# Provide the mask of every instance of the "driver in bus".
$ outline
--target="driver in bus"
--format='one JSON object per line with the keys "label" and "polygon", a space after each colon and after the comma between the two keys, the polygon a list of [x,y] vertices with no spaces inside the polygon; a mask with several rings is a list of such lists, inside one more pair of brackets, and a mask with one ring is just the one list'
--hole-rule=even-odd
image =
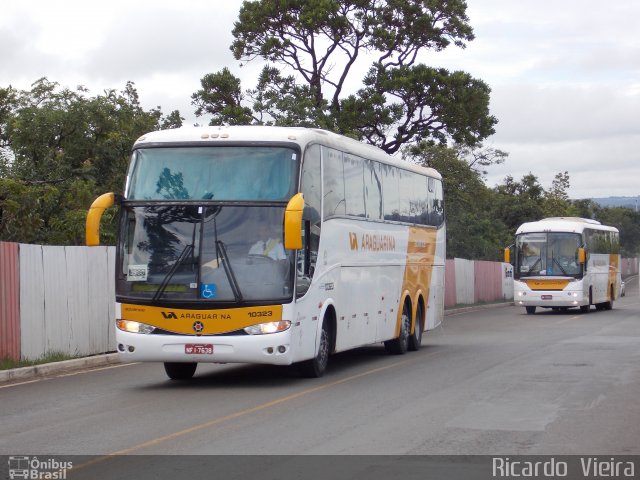
{"label": "driver in bus", "polygon": [[575,242],[569,241],[565,241],[560,244],[560,262],[563,267],[567,273],[578,273],[577,248]]}
{"label": "driver in bus", "polygon": [[521,270],[523,273],[534,272],[536,267],[540,270],[540,260],[541,256],[540,251],[529,244],[525,243],[522,248],[523,254],[521,258]]}
{"label": "driver in bus", "polygon": [[552,252],[553,264],[549,266],[550,274],[561,275],[574,274],[578,272],[577,255],[577,249],[574,242],[566,240],[557,240],[552,246]]}
{"label": "driver in bus", "polygon": [[268,225],[264,223],[260,223],[258,227],[257,233],[259,240],[254,244],[252,246],[249,251],[249,255],[259,255],[268,257],[274,260],[286,260],[286,254],[281,240],[277,235],[273,235],[271,230]]}

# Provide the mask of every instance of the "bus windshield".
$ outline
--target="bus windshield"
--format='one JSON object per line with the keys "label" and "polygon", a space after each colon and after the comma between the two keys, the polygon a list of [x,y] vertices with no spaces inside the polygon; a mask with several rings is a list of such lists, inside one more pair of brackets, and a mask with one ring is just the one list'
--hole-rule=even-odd
{"label": "bus windshield", "polygon": [[287,201],[295,192],[298,154],[292,148],[260,146],[213,146],[209,147],[180,147],[142,148],[134,151],[129,174],[128,200],[196,200],[200,199],[219,201]]}
{"label": "bus windshield", "polygon": [[214,205],[204,206],[182,205],[155,205],[151,206],[124,206],[121,243],[117,288],[117,295],[154,301],[192,301],[213,303],[218,302],[244,304],[258,302],[265,304],[280,303],[291,298],[293,289],[293,253],[282,248],[282,220],[285,206],[260,206]]}
{"label": "bus windshield", "polygon": [[575,233],[551,232],[549,233],[527,233],[518,235],[516,239],[516,278],[520,277],[546,275],[578,277],[582,275],[582,268],[578,260],[578,249],[582,243],[582,236]]}

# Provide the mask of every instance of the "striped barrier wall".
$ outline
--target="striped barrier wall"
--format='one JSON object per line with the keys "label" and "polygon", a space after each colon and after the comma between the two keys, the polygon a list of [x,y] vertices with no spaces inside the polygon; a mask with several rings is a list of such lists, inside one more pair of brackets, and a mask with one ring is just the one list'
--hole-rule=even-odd
{"label": "striped barrier wall", "polygon": [[622,278],[639,274],[638,269],[639,257],[634,257],[632,258],[622,258],[620,267],[621,271]]}
{"label": "striped barrier wall", "polygon": [[475,261],[457,258],[447,260],[445,272],[445,307],[452,307],[456,305],[469,305],[480,302],[508,301],[513,299],[513,267],[505,262]]}
{"label": "striped barrier wall", "polygon": [[456,282],[455,259],[447,259],[445,266],[445,294],[444,303],[445,307],[451,307],[456,305]]}
{"label": "striped barrier wall", "polygon": [[113,330],[113,320],[115,316],[115,284],[114,279],[115,247],[48,246],[20,244],[20,272],[21,358],[37,358],[52,352],[82,356],[115,350],[115,334]]}
{"label": "striped barrier wall", "polygon": [[473,304],[475,300],[475,271],[474,262],[471,260],[456,258],[454,259],[455,277],[456,275],[455,292],[456,304]]}
{"label": "striped barrier wall", "polygon": [[503,298],[502,287],[503,289],[502,276],[502,263],[486,261],[474,261],[474,303],[495,301]]}
{"label": "striped barrier wall", "polygon": [[20,308],[19,301],[20,295],[19,262],[18,258],[19,250],[17,243],[10,243],[0,242],[0,359],[7,359],[18,360],[21,358],[20,339]]}

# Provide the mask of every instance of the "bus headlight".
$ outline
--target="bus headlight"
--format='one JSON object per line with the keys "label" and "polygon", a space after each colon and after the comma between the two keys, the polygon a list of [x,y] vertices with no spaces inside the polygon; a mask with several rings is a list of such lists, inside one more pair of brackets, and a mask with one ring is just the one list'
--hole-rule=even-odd
{"label": "bus headlight", "polygon": [[156,327],[146,324],[128,320],[123,320],[121,319],[116,322],[118,329],[128,332],[132,333],[149,334],[153,332],[156,328]]}
{"label": "bus headlight", "polygon": [[250,335],[257,335],[270,334],[284,331],[290,328],[291,322],[289,321],[279,321],[275,322],[271,322],[254,325],[244,328],[245,332]]}

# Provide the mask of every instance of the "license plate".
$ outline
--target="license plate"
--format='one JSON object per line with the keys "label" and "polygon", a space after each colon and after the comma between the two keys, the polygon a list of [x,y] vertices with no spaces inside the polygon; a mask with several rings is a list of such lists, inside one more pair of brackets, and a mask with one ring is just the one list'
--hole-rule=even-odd
{"label": "license plate", "polygon": [[543,300],[552,300],[552,295],[542,295],[541,298]]}
{"label": "license plate", "polygon": [[213,344],[185,344],[185,354],[203,355],[209,355],[213,354]]}

